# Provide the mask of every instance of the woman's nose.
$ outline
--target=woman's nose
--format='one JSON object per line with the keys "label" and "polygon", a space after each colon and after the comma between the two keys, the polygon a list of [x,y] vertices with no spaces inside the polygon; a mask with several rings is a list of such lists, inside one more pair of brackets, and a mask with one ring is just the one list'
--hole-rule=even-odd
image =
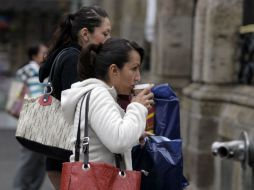
{"label": "woman's nose", "polygon": [[105,39],[105,41],[110,38],[111,38],[111,34],[108,34]]}
{"label": "woman's nose", "polygon": [[135,81],[139,82],[141,80],[141,76],[140,71],[137,71],[137,74],[135,76]]}

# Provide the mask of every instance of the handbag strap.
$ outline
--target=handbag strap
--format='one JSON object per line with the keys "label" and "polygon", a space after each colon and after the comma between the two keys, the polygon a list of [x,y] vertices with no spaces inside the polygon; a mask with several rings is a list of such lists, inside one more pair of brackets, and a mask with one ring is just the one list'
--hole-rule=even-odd
{"label": "handbag strap", "polygon": [[62,49],[57,55],[54,60],[50,71],[48,82],[52,83],[53,74],[56,66],[63,54],[68,50],[73,50],[79,52],[81,52],[76,48],[72,47],[69,47]]}
{"label": "handbag strap", "polygon": [[44,88],[43,102],[46,103],[50,101],[50,95],[54,92],[54,88],[52,82],[53,74],[56,66],[59,61],[62,56],[66,51],[71,49],[74,50],[78,52],[80,52],[79,50],[73,47],[67,47],[69,48],[65,48],[60,51],[55,58],[51,67],[48,81]]}
{"label": "handbag strap", "polygon": [[[86,104],[85,121],[85,127],[86,125],[88,117],[89,102],[91,91],[92,90],[88,91],[84,94],[82,99],[81,102],[79,116],[78,127],[76,139],[75,148],[75,155],[74,159],[75,161],[79,161],[80,153],[80,147],[81,149],[80,145],[81,139],[80,135],[81,127],[80,128],[81,122],[81,115],[83,103],[86,96],[87,94]],[[83,130],[88,130],[86,129],[87,127],[83,128],[85,129]],[[83,142],[82,143],[83,145]]]}
{"label": "handbag strap", "polygon": [[44,91],[44,94],[52,94],[52,93],[54,90],[53,83],[52,85],[53,74],[55,70],[55,68],[60,59],[67,50],[73,50],[79,52],[81,52],[76,48],[72,47],[69,47],[62,49],[57,55],[55,58],[51,67],[49,76],[47,84]]}
{"label": "handbag strap", "polygon": [[[89,161],[89,145],[88,126],[88,120],[89,102],[90,98],[91,90],[87,92],[86,92],[83,97],[81,101],[81,103],[79,115],[78,129],[77,134],[77,138],[75,146],[75,155],[74,159],[75,161],[79,161],[80,151],[80,144],[81,140],[80,136],[81,126],[81,115],[83,103],[86,96],[87,96],[86,100],[85,109],[85,118],[84,133],[84,137],[82,140],[82,148],[84,156],[84,161],[83,159],[84,165],[84,167],[88,167]],[[116,167],[120,169],[121,172],[124,172],[125,166],[124,161],[121,154],[113,154],[115,155],[115,159]]]}

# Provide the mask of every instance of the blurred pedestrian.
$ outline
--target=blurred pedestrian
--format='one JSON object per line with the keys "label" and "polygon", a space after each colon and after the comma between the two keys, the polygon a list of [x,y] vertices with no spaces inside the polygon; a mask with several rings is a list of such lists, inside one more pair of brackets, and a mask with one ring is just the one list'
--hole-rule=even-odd
{"label": "blurred pedestrian", "polygon": [[[50,47],[48,56],[46,61],[41,68],[39,76],[42,83],[49,75],[52,65],[57,55],[64,49],[67,49],[60,57],[56,63],[56,67],[53,72],[52,85],[54,90],[52,95],[59,100],[61,100],[61,91],[65,90],[70,88],[72,84],[78,81],[77,69],[77,65],[80,52],[81,48],[86,46],[92,43],[96,44],[103,43],[106,39],[110,37],[111,29],[111,25],[109,20],[108,15],[105,10],[97,6],[90,6],[88,7],[83,7],[74,14],[69,14],[65,17],[56,30],[55,34],[50,42]],[[55,159],[47,157],[46,164],[49,178],[56,189],[59,189],[62,165],[63,162],[69,161],[69,154],[64,158]]]}
{"label": "blurred pedestrian", "polygon": [[[46,172],[45,167],[45,156],[41,154],[31,151],[21,145],[21,150],[19,155],[18,162],[17,171],[14,180],[13,188],[16,190],[39,190],[44,180]],[[42,44],[31,46],[28,51],[29,62],[18,70],[16,74],[17,79],[25,83],[26,89],[26,95],[30,97],[37,97],[43,94],[43,85],[39,81],[39,68],[47,52],[47,47]]]}

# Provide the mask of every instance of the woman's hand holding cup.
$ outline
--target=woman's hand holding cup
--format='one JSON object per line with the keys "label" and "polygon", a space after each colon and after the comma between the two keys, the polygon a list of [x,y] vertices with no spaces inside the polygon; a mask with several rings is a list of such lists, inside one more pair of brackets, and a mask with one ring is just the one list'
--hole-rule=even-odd
{"label": "woman's hand holding cup", "polygon": [[151,84],[143,84],[139,85],[136,85],[134,88],[134,95],[132,99],[132,102],[138,102],[144,105],[147,109],[151,108],[151,105],[155,104],[154,103],[153,96],[154,98],[153,92],[152,94],[151,89],[153,85]]}

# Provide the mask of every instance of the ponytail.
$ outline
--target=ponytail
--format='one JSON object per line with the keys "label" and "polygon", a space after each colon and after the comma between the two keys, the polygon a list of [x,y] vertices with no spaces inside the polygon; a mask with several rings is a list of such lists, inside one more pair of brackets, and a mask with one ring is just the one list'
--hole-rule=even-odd
{"label": "ponytail", "polygon": [[90,78],[95,78],[95,67],[96,55],[99,54],[100,50],[101,50],[102,44],[97,45],[95,44],[91,44],[84,48],[83,48],[80,54],[79,63],[78,61],[78,66],[77,71],[78,69],[78,75],[80,80],[84,80]]}
{"label": "ponytail", "polygon": [[79,32],[83,27],[87,28],[90,33],[93,33],[95,28],[100,26],[102,22],[103,18],[109,17],[105,10],[97,6],[89,6],[87,7],[82,7],[80,10],[73,14],[67,14],[60,23],[55,32],[50,42],[49,46],[49,50],[48,57],[49,57],[54,53],[56,49],[61,48],[64,46],[70,45],[72,43],[78,43],[78,36]]}
{"label": "ponytail", "polygon": [[60,38],[61,38],[66,42],[71,41],[71,37],[72,23],[71,21],[73,17],[71,14],[68,14],[60,24],[60,28],[62,33],[60,34]]}
{"label": "ponytail", "polygon": [[52,39],[49,49],[49,54],[53,53],[55,49],[56,49],[61,46],[69,43],[73,40],[72,31],[72,21],[74,18],[75,17],[71,14],[69,14],[64,17],[63,18],[60,23],[58,27],[54,33]]}

